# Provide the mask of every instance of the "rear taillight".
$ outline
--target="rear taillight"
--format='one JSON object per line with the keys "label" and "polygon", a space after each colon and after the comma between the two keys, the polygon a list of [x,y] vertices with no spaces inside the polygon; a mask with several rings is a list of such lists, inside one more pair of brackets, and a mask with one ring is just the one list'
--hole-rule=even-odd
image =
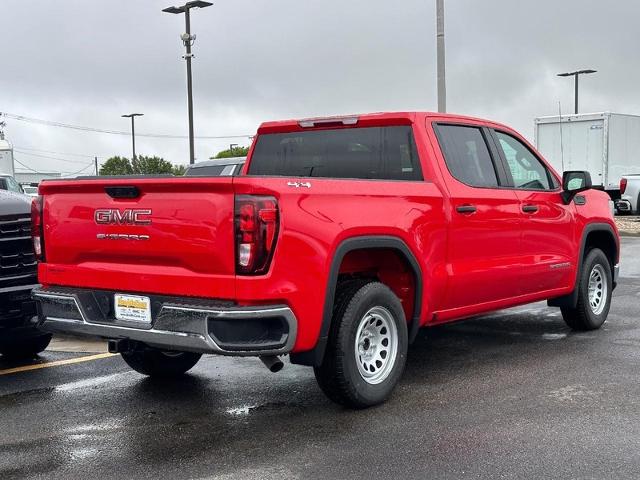
{"label": "rear taillight", "polygon": [[265,273],[268,269],[275,248],[278,232],[279,222],[278,205],[275,197],[245,195],[236,197],[235,204],[236,267],[237,274],[254,275]]}
{"label": "rear taillight", "polygon": [[44,244],[43,221],[43,196],[38,196],[32,200],[31,209],[31,230],[34,252],[37,260],[44,261]]}
{"label": "rear taillight", "polygon": [[626,190],[627,184],[627,180],[626,178],[622,178],[620,181],[620,194],[624,194]]}

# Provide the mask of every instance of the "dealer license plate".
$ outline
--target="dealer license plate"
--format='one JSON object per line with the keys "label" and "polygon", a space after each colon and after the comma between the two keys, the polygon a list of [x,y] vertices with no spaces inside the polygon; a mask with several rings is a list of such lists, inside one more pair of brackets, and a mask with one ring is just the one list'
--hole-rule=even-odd
{"label": "dealer license plate", "polygon": [[117,320],[151,324],[151,317],[150,300],[148,297],[127,295],[115,294],[114,298],[115,312],[115,316]]}

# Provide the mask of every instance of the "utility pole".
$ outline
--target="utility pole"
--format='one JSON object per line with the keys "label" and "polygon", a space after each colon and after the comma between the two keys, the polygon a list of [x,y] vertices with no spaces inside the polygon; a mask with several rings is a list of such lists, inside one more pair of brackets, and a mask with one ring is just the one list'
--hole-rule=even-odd
{"label": "utility pole", "polygon": [[187,78],[188,111],[189,123],[189,136],[190,164],[195,163],[194,140],[193,111],[192,78],[191,60],[193,56],[191,48],[197,36],[191,34],[190,23],[190,12],[191,8],[204,8],[212,5],[212,3],[204,1],[197,0],[188,2],[184,5],[179,7],[174,6],[163,9],[162,11],[167,13],[178,14],[185,13],[185,23],[186,33],[182,34],[181,38],[186,48],[186,52],[183,58],[186,60]]}
{"label": "utility pole", "polygon": [[95,175],[98,176],[99,174],[98,164],[98,160],[97,155],[95,158],[94,156],[95,168]]}
{"label": "utility pole", "polygon": [[142,116],[145,114],[139,113],[132,113],[130,114],[126,114],[121,116],[124,118],[130,118],[131,120],[131,124],[132,148],[133,160],[137,159],[136,158],[135,143],[135,124],[134,120],[136,116]]}
{"label": "utility pole", "polygon": [[444,0],[436,0],[436,16],[437,56],[437,86],[438,108],[438,112],[442,113],[446,113],[446,85],[445,62],[445,34],[444,11]]}
{"label": "utility pole", "polygon": [[561,73],[556,76],[563,77],[567,77],[574,76],[574,94],[575,110],[575,114],[578,114],[579,106],[579,76],[585,74],[592,74],[598,71],[591,69],[582,70],[571,72]]}

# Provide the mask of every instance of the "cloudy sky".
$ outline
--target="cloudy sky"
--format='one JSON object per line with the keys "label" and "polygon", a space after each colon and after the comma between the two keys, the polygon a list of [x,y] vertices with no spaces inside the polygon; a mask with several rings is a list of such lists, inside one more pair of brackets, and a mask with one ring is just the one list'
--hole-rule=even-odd
{"label": "cloudy sky", "polygon": [[[192,32],[196,34],[194,69],[195,130],[201,136],[250,135],[261,121],[322,115],[395,110],[436,110],[435,0],[219,0],[207,9],[192,11]],[[184,30],[184,17],[160,12],[172,0],[55,0],[0,0],[0,112],[57,122],[127,132],[130,124],[119,115],[134,111],[146,114],[135,123],[139,133],[187,135],[185,66],[180,35]],[[640,114],[639,0],[529,0],[446,0],[448,111],[479,116],[510,124],[532,140],[534,117],[557,114],[559,101],[565,113],[573,108],[573,80],[557,78],[556,73],[578,68],[595,68],[600,72],[581,80],[581,111],[611,111]],[[4,118],[7,137],[16,147],[16,158],[33,169],[73,173],[89,163],[95,154],[101,161],[113,155],[131,156],[129,136],[85,132]],[[187,139],[138,138],[137,153],[159,155],[175,163],[188,163]],[[196,159],[203,160],[232,143],[247,145],[250,139],[196,139]]]}

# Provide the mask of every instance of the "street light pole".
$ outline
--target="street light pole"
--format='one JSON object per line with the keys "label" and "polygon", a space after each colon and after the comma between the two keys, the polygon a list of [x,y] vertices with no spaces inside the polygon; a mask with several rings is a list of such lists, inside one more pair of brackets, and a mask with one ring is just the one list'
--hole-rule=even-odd
{"label": "street light pole", "polygon": [[185,13],[185,27],[186,33],[182,34],[181,38],[186,48],[186,52],[183,58],[186,60],[187,78],[188,111],[189,131],[189,136],[190,164],[195,163],[194,135],[193,116],[192,72],[191,62],[193,55],[191,49],[197,35],[191,35],[190,22],[190,12],[191,8],[204,8],[212,5],[212,3],[204,1],[197,0],[188,2],[182,6],[178,7],[173,6],[161,10],[167,13],[178,14]]}
{"label": "street light pole", "polygon": [[131,123],[132,149],[132,153],[134,161],[136,159],[135,142],[135,123],[134,121],[135,117],[139,116],[143,116],[145,114],[139,113],[132,113],[130,114],[126,114],[121,116],[124,118],[129,118],[131,119]]}
{"label": "street light pole", "polygon": [[442,113],[446,113],[446,85],[445,62],[445,43],[444,20],[444,0],[436,0],[436,16],[437,54],[437,84],[438,112]]}
{"label": "street light pole", "polygon": [[582,70],[557,74],[557,76],[562,77],[567,77],[574,76],[574,86],[575,90],[574,94],[575,110],[575,114],[578,114],[579,108],[579,76],[585,74],[592,74],[598,71],[591,69]]}
{"label": "street light pole", "polygon": [[186,62],[187,76],[188,113],[188,117],[190,164],[195,163],[194,131],[193,120],[193,104],[192,81],[192,67],[191,63],[192,57],[191,49],[192,43],[191,39],[190,18],[190,10],[188,7],[185,11],[185,27],[187,39],[184,42],[186,50],[185,58]]}

